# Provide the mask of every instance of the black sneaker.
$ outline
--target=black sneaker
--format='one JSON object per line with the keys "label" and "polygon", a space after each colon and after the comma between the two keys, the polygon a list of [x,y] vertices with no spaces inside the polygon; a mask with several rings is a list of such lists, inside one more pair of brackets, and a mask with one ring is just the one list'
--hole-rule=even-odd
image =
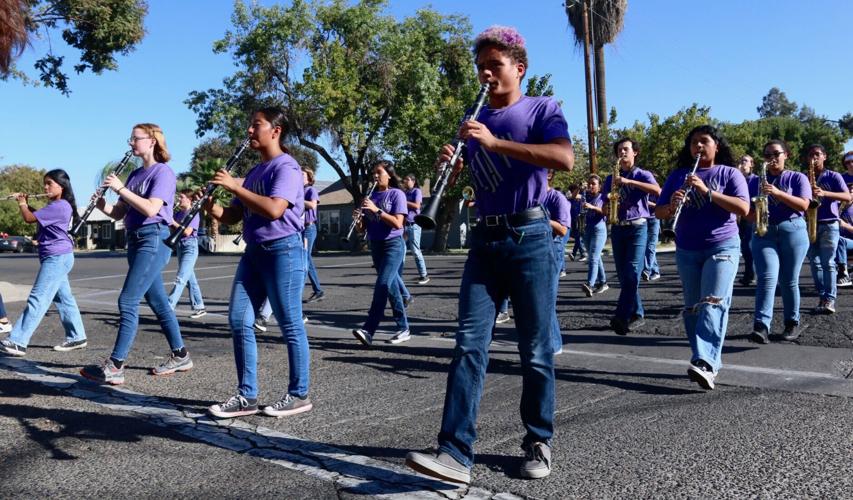
{"label": "black sneaker", "polygon": [[767,327],[761,323],[756,322],[753,327],[753,330],[750,335],[749,340],[755,343],[762,344],[767,344],[770,342],[769,337],[769,333]]}
{"label": "black sneaker", "polygon": [[629,332],[638,330],[638,329],[643,327],[646,323],[643,316],[635,315],[630,319],[627,325],[627,329]]}
{"label": "black sneaker", "polygon": [[200,308],[202,309],[194,309],[190,315],[189,317],[192,319],[197,319],[202,317],[206,315],[207,313],[206,309],[204,308]]}
{"label": "black sneaker", "polygon": [[0,352],[4,353],[11,356],[17,357],[21,357],[25,356],[27,348],[16,344],[7,338],[0,341]]}
{"label": "black sneaker", "polygon": [[582,285],[581,283],[581,288],[584,293],[587,297],[591,297],[593,294],[593,288],[588,285],[590,284],[584,283]]}
{"label": "black sneaker", "polygon": [[61,344],[54,346],[53,348],[55,351],[64,352],[85,348],[87,345],[87,339],[75,341],[66,341]]}
{"label": "black sneaker", "polygon": [[414,301],[414,297],[410,295],[410,296],[403,299],[403,301],[404,307],[408,308]]}
{"label": "black sneaker", "polygon": [[258,332],[267,332],[268,328],[267,327],[267,320],[266,320],[262,318],[257,318],[254,323],[253,326],[254,330]]}
{"label": "black sneaker", "polygon": [[800,330],[797,322],[786,322],[782,337],[783,340],[791,342],[796,340],[800,335]]}
{"label": "black sneaker", "polygon": [[610,321],[610,326],[613,331],[618,335],[624,336],[628,334],[629,330],[628,327],[623,320],[614,316]]}
{"label": "black sneaker", "polygon": [[363,329],[353,329],[352,332],[353,336],[362,344],[369,347],[372,342],[372,334]]}
{"label": "black sneaker", "polygon": [[830,299],[828,299],[824,301],[823,308],[823,312],[826,314],[834,314],[836,311],[835,305],[835,301]]}
{"label": "black sneaker", "polygon": [[238,395],[231,397],[223,403],[211,405],[208,409],[209,414],[217,418],[231,418],[256,414],[258,412],[257,399],[248,399]]}
{"label": "black sneaker", "polygon": [[430,279],[428,275],[424,275],[424,276],[419,277],[418,281],[416,282],[420,285],[424,285],[429,283]]}
{"label": "black sneaker", "polygon": [[318,302],[322,300],[323,300],[325,294],[323,291],[319,291],[312,294],[306,301],[306,303],[311,303]]}
{"label": "black sneaker", "polygon": [[645,271],[644,270],[641,274],[641,277],[643,281],[650,281],[650,273]]}
{"label": "black sneaker", "polygon": [[286,394],[282,399],[271,405],[264,407],[262,411],[264,415],[280,418],[310,411],[314,407],[307,395],[303,398],[289,394]]}
{"label": "black sneaker", "polygon": [[693,361],[692,360],[687,372],[690,379],[700,385],[704,390],[713,390],[715,387],[714,381],[715,375],[709,364],[701,359]]}

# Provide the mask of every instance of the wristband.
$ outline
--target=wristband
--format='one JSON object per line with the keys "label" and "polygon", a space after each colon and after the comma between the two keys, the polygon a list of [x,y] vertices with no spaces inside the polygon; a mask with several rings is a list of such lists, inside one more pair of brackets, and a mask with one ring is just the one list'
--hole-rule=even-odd
{"label": "wristband", "polygon": [[377,218],[381,218],[382,213],[383,215],[383,211],[382,209],[378,209],[376,213]]}
{"label": "wristband", "polygon": [[123,186],[117,190],[116,193],[119,194],[120,194],[121,190],[126,189],[126,186]]}

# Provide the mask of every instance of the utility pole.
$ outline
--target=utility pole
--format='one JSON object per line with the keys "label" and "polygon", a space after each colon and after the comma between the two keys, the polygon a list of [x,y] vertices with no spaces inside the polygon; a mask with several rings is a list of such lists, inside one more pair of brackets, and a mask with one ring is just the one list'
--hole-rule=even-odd
{"label": "utility pole", "polygon": [[590,38],[589,15],[589,0],[582,0],[583,9],[584,58],[586,93],[587,121],[588,135],[589,164],[591,173],[598,173],[597,165],[595,137],[595,129],[593,113],[592,76],[590,54]]}

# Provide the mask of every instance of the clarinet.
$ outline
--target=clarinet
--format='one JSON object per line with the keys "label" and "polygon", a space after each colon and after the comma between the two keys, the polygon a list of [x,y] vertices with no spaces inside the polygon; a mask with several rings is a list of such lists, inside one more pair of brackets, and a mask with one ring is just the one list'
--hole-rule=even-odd
{"label": "clarinet", "polygon": [[[95,208],[99,199],[103,197],[108,188],[109,187],[101,186],[96,191],[96,195],[90,203],[82,216],[69,232],[69,234],[72,238],[77,236],[80,230]],[[132,157],[133,150],[127,151],[122,159],[110,174],[117,176],[121,176],[124,170]]]}
{"label": "clarinet", "polygon": [[[194,201],[190,209],[183,217],[178,228],[174,229],[170,236],[164,240],[165,244],[171,248],[174,248],[180,238],[193,219],[201,210],[202,206],[207,198],[211,196],[218,186],[209,182],[204,191],[202,196]],[[224,170],[230,174],[242,154],[250,144],[251,138],[246,138],[237,148],[234,153],[225,165]]]}
{"label": "clarinet", "polygon": [[[693,186],[689,186],[685,191],[683,196],[676,207],[674,212],[672,225],[671,230],[673,234],[675,233],[679,218],[686,200],[692,194],[693,190]],[[691,172],[688,176],[695,175],[698,167],[701,156],[702,155],[697,153],[694,166]]]}
{"label": "clarinet", "polygon": [[[357,215],[354,217],[346,236],[342,237],[341,240],[344,243],[348,243],[351,237],[363,215],[363,209],[359,207]],[[377,182],[372,182],[369,187],[363,198],[369,198],[374,190]]]}
{"label": "clarinet", "polygon": [[[430,203],[423,212],[415,217],[415,222],[423,228],[428,230],[436,228],[436,220],[438,209],[456,162],[460,158],[465,146],[465,140],[457,138],[454,152],[450,159],[444,162],[439,165],[439,172],[430,199]],[[467,121],[476,120],[482,109],[485,105],[489,92],[489,84],[482,84],[474,106],[469,114],[464,117],[463,122]]]}

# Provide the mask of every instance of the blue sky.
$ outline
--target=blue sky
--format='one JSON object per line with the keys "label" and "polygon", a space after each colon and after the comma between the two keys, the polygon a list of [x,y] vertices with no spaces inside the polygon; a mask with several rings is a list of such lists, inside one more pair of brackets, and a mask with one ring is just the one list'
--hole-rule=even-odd
{"label": "blue sky", "polygon": [[[792,0],[725,0],[699,3],[668,0],[631,0],[624,29],[617,41],[606,48],[608,107],[617,107],[618,126],[627,126],[653,112],[665,117],[694,102],[710,106],[715,118],[733,122],[757,118],[756,108],[771,86],[779,87],[794,101],[807,104],[833,120],[853,110],[853,56],[848,42],[853,4],[847,0],[796,1]],[[136,51],[119,58],[119,70],[99,75],[72,75],[70,99],[51,89],[24,86],[15,81],[0,82],[0,124],[0,165],[21,163],[43,168],[64,168],[70,172],[78,199],[86,199],[93,190],[96,172],[108,161],[119,159],[127,149],[126,140],[134,123],[149,121],[162,125],[173,157],[171,165],[178,172],[188,169],[191,153],[200,140],[195,135],[195,116],[183,103],[190,91],[217,87],[233,68],[230,56],[213,54],[211,44],[229,28],[233,2],[222,0],[149,0],[146,37]],[[401,18],[428,4],[443,13],[467,14],[476,33],[493,24],[515,25],[527,39],[531,74],[551,73],[556,95],[563,103],[572,134],[586,137],[582,51],[576,48],[560,0],[493,1],[473,0],[400,1],[391,1],[389,11]],[[37,42],[18,62],[26,69],[46,45]],[[336,174],[320,160],[319,179],[333,180]],[[69,51],[67,59],[73,64],[75,54]]]}

